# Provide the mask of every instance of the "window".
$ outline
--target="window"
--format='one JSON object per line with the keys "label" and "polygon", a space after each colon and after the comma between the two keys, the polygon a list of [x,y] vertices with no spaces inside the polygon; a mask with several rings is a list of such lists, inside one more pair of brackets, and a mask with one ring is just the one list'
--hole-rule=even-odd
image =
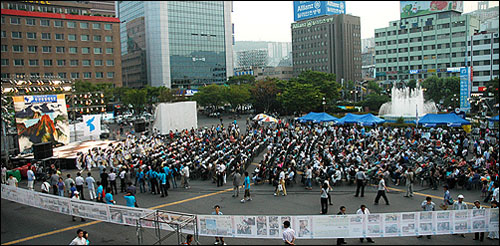
{"label": "window", "polygon": [[51,59],[46,59],[43,61],[45,67],[46,66],[52,66],[52,64],[53,64]]}
{"label": "window", "polygon": [[42,52],[45,53],[50,53],[51,51],[51,46],[42,46]]}
{"label": "window", "polygon": [[8,46],[6,45],[1,45],[1,52],[8,52]]}
{"label": "window", "polygon": [[65,64],[66,64],[64,59],[60,59],[62,60],[57,60],[57,66],[65,66]]}
{"label": "window", "polygon": [[90,60],[82,60],[82,65],[85,66],[90,66]]}
{"label": "window", "polygon": [[42,33],[42,40],[50,40],[51,38],[51,33]]}
{"label": "window", "polygon": [[94,54],[102,54],[102,48],[94,48]]}
{"label": "window", "polygon": [[83,22],[80,23],[80,28],[83,29],[88,29],[89,25],[89,23]]}
{"label": "window", "polygon": [[24,66],[24,60],[22,59],[14,59],[14,66]]}
{"label": "window", "polygon": [[89,35],[81,35],[81,41],[89,41]]}
{"label": "window", "polygon": [[67,22],[67,27],[70,28],[75,28],[76,26],[76,22],[72,21],[68,21],[70,22]]}
{"label": "window", "polygon": [[113,48],[106,48],[106,54],[113,54]]}
{"label": "window", "polygon": [[13,52],[17,52],[18,53],[23,52],[23,46],[21,45],[15,45],[11,46],[13,47]]}
{"label": "window", "polygon": [[51,72],[46,72],[48,73],[44,73],[45,78],[46,77],[50,77],[53,76],[53,73]]}
{"label": "window", "polygon": [[6,17],[5,16],[1,16],[1,24],[5,24],[5,21]]}
{"label": "window", "polygon": [[21,23],[21,21],[19,17],[11,17],[10,20],[10,24],[16,25],[20,25]]}
{"label": "window", "polygon": [[78,60],[70,60],[70,66],[78,66]]}
{"label": "window", "polygon": [[107,30],[111,30],[112,28],[112,24],[104,24],[104,29]]}
{"label": "window", "polygon": [[105,41],[108,42],[112,42],[113,41],[113,37],[111,36],[105,36]]}
{"label": "window", "polygon": [[84,71],[83,76],[85,79],[90,79],[91,77],[91,72],[85,72]]}
{"label": "window", "polygon": [[68,34],[68,40],[71,41],[76,41],[76,34]]}
{"label": "window", "polygon": [[60,34],[56,33],[55,36],[55,40],[64,40],[64,34]]}
{"label": "window", "polygon": [[77,47],[69,47],[69,53],[72,54],[76,54],[77,52]]}
{"label": "window", "polygon": [[18,39],[22,38],[22,33],[20,32],[12,32],[12,36],[10,36],[14,39]]}
{"label": "window", "polygon": [[1,59],[1,66],[8,66],[9,64],[9,59]]}
{"label": "window", "polygon": [[46,27],[50,26],[50,20],[46,20],[42,19],[41,21],[40,19],[40,25],[42,26],[46,26]]}
{"label": "window", "polygon": [[27,32],[27,39],[30,39],[35,40],[36,38],[36,32]]}
{"label": "window", "polygon": [[28,46],[28,53],[36,53],[37,51],[37,46]]}
{"label": "window", "polygon": [[88,47],[83,47],[82,49],[81,47],[82,54],[89,54],[90,52],[90,48]]}
{"label": "window", "polygon": [[101,24],[99,23],[93,23],[92,28],[95,29],[101,29]]}
{"label": "window", "polygon": [[61,72],[57,74],[59,75],[58,76],[61,78],[66,78],[67,77],[65,72]]}
{"label": "window", "polygon": [[63,22],[60,20],[55,20],[54,23],[54,27],[63,27]]}
{"label": "window", "polygon": [[39,66],[39,60],[35,59],[30,59],[29,62],[29,66]]}
{"label": "window", "polygon": [[101,60],[96,60],[94,62],[96,67],[97,66],[102,66],[103,65],[103,61]]}
{"label": "window", "polygon": [[71,74],[71,78],[74,79],[79,79],[79,73],[77,72],[72,72]]}
{"label": "window", "polygon": [[94,35],[93,37],[93,41],[96,42],[101,42],[102,40],[101,35]]}
{"label": "window", "polygon": [[107,66],[114,66],[114,60],[107,60],[106,63]]}
{"label": "window", "polygon": [[33,77],[38,77],[41,75],[38,73],[30,73],[30,76]]}
{"label": "window", "polygon": [[114,78],[114,72],[107,72],[107,78]]}
{"label": "window", "polygon": [[57,47],[56,48],[56,53],[65,53],[65,47],[59,46]]}
{"label": "window", "polygon": [[103,72],[96,72],[95,77],[98,79],[103,78]]}
{"label": "window", "polygon": [[1,38],[6,38],[7,34],[6,36],[6,31],[1,31]]}
{"label": "window", "polygon": [[26,25],[31,26],[32,26],[36,25],[35,20],[36,19],[28,18],[26,20]]}

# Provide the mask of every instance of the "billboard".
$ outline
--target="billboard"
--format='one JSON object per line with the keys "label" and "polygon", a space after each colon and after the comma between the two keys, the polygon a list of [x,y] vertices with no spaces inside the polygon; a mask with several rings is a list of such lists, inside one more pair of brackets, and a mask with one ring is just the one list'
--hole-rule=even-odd
{"label": "billboard", "polygon": [[463,12],[463,1],[400,1],[400,17],[405,18],[423,15],[431,14],[444,11],[453,10],[460,12]]}
{"label": "billboard", "polygon": [[18,130],[19,147],[21,152],[30,149],[33,144],[45,142],[68,144],[70,139],[70,134],[67,110],[64,93],[58,95],[46,95],[16,96],[13,97],[17,130]]}
{"label": "billboard", "polygon": [[462,67],[461,69],[460,67],[460,109],[465,112],[468,112],[470,108],[470,103],[468,99],[470,94],[469,71],[470,70],[466,67]]}
{"label": "billboard", "polygon": [[345,14],[345,1],[294,1],[294,21],[298,21],[312,18],[325,15],[341,14]]}

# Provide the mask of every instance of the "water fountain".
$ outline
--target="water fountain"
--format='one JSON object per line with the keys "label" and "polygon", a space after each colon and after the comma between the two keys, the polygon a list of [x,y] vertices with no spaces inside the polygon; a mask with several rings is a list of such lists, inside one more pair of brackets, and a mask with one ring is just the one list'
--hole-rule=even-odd
{"label": "water fountain", "polygon": [[407,87],[398,89],[395,83],[392,88],[392,92],[391,101],[383,104],[379,110],[379,115],[385,119],[390,121],[399,119],[401,117],[406,120],[414,120],[416,117],[417,109],[418,107],[418,116],[421,117],[429,113],[437,113],[437,108],[434,102],[424,102],[423,90],[418,83],[416,88],[412,90],[411,88]]}

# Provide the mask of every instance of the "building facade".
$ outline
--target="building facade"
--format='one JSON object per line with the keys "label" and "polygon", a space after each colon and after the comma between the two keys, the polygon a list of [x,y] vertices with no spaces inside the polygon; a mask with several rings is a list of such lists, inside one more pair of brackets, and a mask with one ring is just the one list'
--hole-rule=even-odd
{"label": "building facade", "polygon": [[237,68],[240,69],[245,69],[253,67],[263,67],[267,65],[268,63],[268,50],[264,49],[257,49],[259,50],[255,50],[241,51],[237,52]]}
{"label": "building facade", "polygon": [[274,78],[282,80],[289,80],[294,77],[293,76],[293,67],[281,67],[277,66],[279,67],[268,67],[256,68],[254,74],[256,78],[256,80],[262,80],[267,78],[268,77],[270,78]]}
{"label": "building facade", "polygon": [[337,74],[337,80],[343,79],[346,81],[360,81],[362,77],[361,72],[362,61],[361,60],[361,51],[360,18],[356,16],[342,14],[338,15],[334,15],[319,17],[297,22],[291,24],[292,32],[292,47],[294,76],[308,70],[318,71]]}
{"label": "building facade", "polygon": [[374,80],[375,78],[375,47],[370,47],[365,49],[365,52],[362,53],[362,79],[365,80]]}
{"label": "building facade", "polygon": [[426,15],[407,18],[390,22],[388,27],[375,29],[375,49],[376,77],[378,81],[389,83],[396,81],[407,81],[411,79],[421,80],[434,75],[441,77],[459,76],[459,70],[453,68],[466,67],[467,49],[467,37],[472,35],[479,30],[479,22],[474,16],[463,15],[455,11],[447,11]]}
{"label": "building facade", "polygon": [[[119,34],[119,19],[111,17],[95,16],[90,8],[81,6],[72,2],[54,4],[41,4],[35,3],[19,2],[1,2],[1,78],[9,78],[25,76],[38,77],[47,76],[86,81],[94,83],[108,82],[118,86],[122,86],[121,64]],[[90,15],[81,15],[77,13],[82,13]],[[74,14],[64,14],[69,12]]]}
{"label": "building facade", "polygon": [[[234,42],[231,19],[232,1],[197,1],[193,2],[181,1],[147,1],[143,2],[137,1],[117,1],[117,15],[122,22],[120,28],[122,57],[127,65],[123,69],[125,83],[138,87],[147,85],[156,86],[165,86],[169,88],[194,88],[213,83],[222,84],[227,80],[228,76],[232,76],[233,66],[232,46]],[[132,49],[138,49],[145,53],[129,55],[129,45],[142,44],[144,40],[145,46]],[[146,66],[136,67],[141,56],[145,54]],[[128,31],[128,28],[140,29],[141,35]],[[139,22],[138,18],[143,18],[143,24]],[[136,21],[133,27],[128,23]],[[147,80],[143,80],[146,73]]]}
{"label": "building facade", "polygon": [[467,60],[468,66],[472,67],[472,93],[485,91],[487,85],[486,83],[491,80],[499,77],[499,33],[486,33],[484,34],[478,34],[468,37],[467,46],[467,53],[468,55]]}

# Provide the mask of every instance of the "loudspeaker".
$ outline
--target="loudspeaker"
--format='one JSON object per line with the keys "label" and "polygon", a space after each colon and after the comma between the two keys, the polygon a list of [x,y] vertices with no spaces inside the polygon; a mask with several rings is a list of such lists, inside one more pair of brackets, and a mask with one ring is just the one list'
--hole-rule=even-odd
{"label": "loudspeaker", "polygon": [[146,129],[146,122],[144,121],[136,121],[134,124],[134,126],[135,132],[140,133],[140,132],[144,132]]}
{"label": "loudspeaker", "polygon": [[53,156],[52,142],[44,142],[46,143],[42,143],[34,144],[33,147],[34,159],[39,160],[51,157]]}

